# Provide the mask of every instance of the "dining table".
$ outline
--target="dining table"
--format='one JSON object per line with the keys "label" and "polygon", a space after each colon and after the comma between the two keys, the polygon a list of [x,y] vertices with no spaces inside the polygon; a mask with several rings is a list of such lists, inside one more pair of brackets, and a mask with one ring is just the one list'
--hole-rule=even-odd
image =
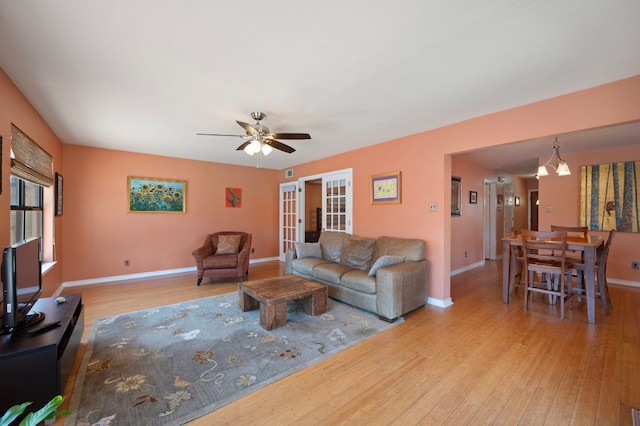
{"label": "dining table", "polygon": [[[588,323],[595,324],[596,320],[595,308],[596,284],[596,264],[603,252],[605,240],[601,235],[590,235],[585,236],[567,236],[567,250],[574,251],[579,251],[583,253],[585,288],[586,295]],[[516,267],[516,258],[513,249],[523,244],[521,235],[502,237],[503,247],[503,303],[508,304],[510,296],[510,285],[511,276]]]}

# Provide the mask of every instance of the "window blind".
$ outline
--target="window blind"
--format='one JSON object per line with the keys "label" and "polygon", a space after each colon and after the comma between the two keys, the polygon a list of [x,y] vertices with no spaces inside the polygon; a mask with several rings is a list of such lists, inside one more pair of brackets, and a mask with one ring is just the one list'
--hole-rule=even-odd
{"label": "window blind", "polygon": [[12,135],[11,142],[11,174],[21,179],[40,185],[47,187],[52,186],[54,182],[53,165],[53,157],[12,123],[11,126]]}

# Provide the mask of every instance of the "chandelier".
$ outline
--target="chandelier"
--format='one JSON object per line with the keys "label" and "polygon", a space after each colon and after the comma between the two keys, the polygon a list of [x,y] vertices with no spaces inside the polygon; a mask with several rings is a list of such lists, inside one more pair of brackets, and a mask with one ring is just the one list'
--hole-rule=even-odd
{"label": "chandelier", "polygon": [[554,169],[559,176],[566,176],[571,174],[571,173],[567,164],[560,156],[559,147],[559,142],[556,136],[553,148],[553,152],[551,158],[545,163],[539,166],[538,169],[537,176],[546,176],[549,174],[546,167],[548,166]]}

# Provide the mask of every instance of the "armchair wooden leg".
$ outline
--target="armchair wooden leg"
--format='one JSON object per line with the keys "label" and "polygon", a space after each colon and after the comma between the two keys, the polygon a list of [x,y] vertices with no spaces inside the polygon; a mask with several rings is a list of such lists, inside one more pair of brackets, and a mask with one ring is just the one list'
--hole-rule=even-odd
{"label": "armchair wooden leg", "polygon": [[197,282],[197,286],[201,286],[200,285],[202,281],[202,277],[198,278]]}

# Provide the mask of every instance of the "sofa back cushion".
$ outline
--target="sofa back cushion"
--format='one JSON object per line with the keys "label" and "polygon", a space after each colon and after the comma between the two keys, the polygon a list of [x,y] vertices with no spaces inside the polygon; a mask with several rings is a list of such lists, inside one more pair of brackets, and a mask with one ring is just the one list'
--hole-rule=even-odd
{"label": "sofa back cushion", "polygon": [[368,270],[370,266],[374,251],[375,241],[374,239],[349,237],[349,238],[344,240],[340,259],[340,263],[344,265],[363,270]]}
{"label": "sofa back cushion", "polygon": [[348,234],[334,231],[322,231],[319,240],[322,253],[322,258],[333,262],[340,263],[341,259],[341,253],[344,241],[350,237]]}
{"label": "sofa back cushion", "polygon": [[419,261],[425,259],[425,252],[426,244],[423,240],[417,239],[395,238],[394,237],[380,236],[376,241],[373,259],[373,262],[382,256],[388,255],[404,257],[405,261]]}

